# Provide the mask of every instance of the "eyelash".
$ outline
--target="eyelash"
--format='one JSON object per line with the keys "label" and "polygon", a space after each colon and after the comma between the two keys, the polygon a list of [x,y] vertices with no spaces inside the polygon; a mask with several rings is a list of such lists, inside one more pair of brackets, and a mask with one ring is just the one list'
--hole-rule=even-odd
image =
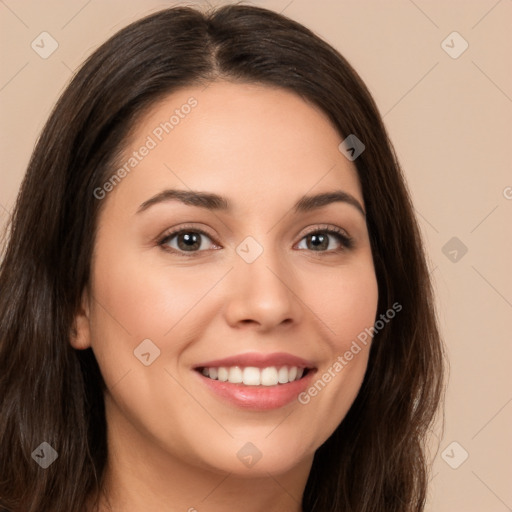
{"label": "eyelash", "polygon": [[[330,226],[328,227],[316,227],[304,234],[300,241],[313,234],[327,234],[335,236],[338,240],[341,246],[340,249],[324,251],[309,251],[327,254],[338,254],[354,247],[353,238],[347,235],[344,231],[336,227]],[[205,236],[214,242],[213,237],[203,230],[192,226],[188,227],[184,226],[178,229],[165,234],[157,243],[164,250],[185,257],[195,257],[200,255],[205,250],[191,251],[190,252],[178,250],[171,248],[166,244],[176,236],[183,233],[197,233]]]}

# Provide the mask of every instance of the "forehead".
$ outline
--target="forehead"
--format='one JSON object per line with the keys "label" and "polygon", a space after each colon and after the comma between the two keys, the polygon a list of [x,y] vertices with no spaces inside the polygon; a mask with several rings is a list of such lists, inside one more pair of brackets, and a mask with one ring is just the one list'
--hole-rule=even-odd
{"label": "forehead", "polygon": [[143,202],[148,197],[166,188],[205,190],[232,197],[236,207],[238,196],[247,205],[297,198],[310,191],[317,192],[334,188],[342,188],[363,202],[355,165],[345,158],[338,148],[342,138],[325,113],[293,92],[260,84],[244,84],[228,82],[215,82],[205,86],[184,88],[171,94],[152,107],[137,123],[121,157],[117,164],[128,172],[111,195],[123,195],[126,200]]}

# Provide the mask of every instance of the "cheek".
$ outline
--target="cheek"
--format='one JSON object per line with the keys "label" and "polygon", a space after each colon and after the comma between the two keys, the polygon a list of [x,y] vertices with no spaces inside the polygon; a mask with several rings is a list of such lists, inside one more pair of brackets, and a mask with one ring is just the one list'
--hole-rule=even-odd
{"label": "cheek", "polygon": [[117,382],[126,372],[134,370],[136,374],[145,368],[134,356],[134,352],[144,340],[151,340],[164,357],[155,360],[154,368],[170,362],[176,364],[182,351],[194,338],[203,324],[197,315],[207,302],[202,300],[227,271],[223,267],[208,271],[191,266],[163,266],[152,262],[140,251],[114,251],[114,243],[103,243],[100,257],[96,259],[93,269],[93,307],[91,311],[91,324],[92,346],[107,385]]}
{"label": "cheek", "polygon": [[327,439],[344,418],[358,394],[366,371],[371,343],[370,329],[374,326],[378,302],[378,286],[373,266],[370,260],[357,265],[348,266],[315,280],[315,287],[310,289],[309,295],[311,308],[320,319],[322,324],[327,326],[325,340],[328,346],[322,366],[318,371],[310,387],[297,398],[304,407],[304,414],[314,416],[325,420],[316,424],[315,439]]}
{"label": "cheek", "polygon": [[134,341],[139,338],[148,338],[162,339],[184,318],[190,313],[208,291],[224,273],[222,268],[207,272],[192,266],[181,266],[169,267],[155,264],[142,253],[133,252],[114,259],[110,257],[108,251],[104,251],[102,261],[98,260],[94,274],[95,292],[102,300],[105,311],[130,334]]}
{"label": "cheek", "polygon": [[371,260],[354,265],[349,265],[323,273],[308,281],[307,290],[308,304],[327,329],[326,334],[332,349],[337,352],[347,350],[347,346],[362,332],[374,324],[377,311],[378,299],[378,285]]}

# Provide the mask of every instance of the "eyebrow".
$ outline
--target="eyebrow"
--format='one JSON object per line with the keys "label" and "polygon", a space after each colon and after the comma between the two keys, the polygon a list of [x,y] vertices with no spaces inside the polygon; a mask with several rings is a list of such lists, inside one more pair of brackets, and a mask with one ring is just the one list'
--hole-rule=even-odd
{"label": "eyebrow", "polygon": [[[204,208],[208,210],[228,212],[232,211],[232,206],[229,200],[224,197],[214,193],[173,189],[168,189],[159,193],[142,203],[136,213],[140,213],[157,204],[176,200],[186,205]],[[365,218],[366,214],[361,204],[353,195],[341,190],[337,190],[313,195],[305,195],[298,200],[293,207],[295,213],[305,213],[338,202],[345,203],[355,207]]]}

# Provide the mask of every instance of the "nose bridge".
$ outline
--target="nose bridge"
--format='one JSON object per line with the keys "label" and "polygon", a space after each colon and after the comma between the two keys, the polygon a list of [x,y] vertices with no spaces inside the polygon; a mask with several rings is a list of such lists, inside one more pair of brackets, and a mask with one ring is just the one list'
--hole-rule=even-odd
{"label": "nose bridge", "polygon": [[266,237],[262,243],[250,236],[245,239],[237,246],[236,251],[238,259],[235,264],[235,272],[241,280],[255,292],[264,295],[268,293],[270,297],[278,298],[280,296],[287,297],[290,291],[286,284],[291,273],[280,247],[274,247],[271,241],[271,237]]}

